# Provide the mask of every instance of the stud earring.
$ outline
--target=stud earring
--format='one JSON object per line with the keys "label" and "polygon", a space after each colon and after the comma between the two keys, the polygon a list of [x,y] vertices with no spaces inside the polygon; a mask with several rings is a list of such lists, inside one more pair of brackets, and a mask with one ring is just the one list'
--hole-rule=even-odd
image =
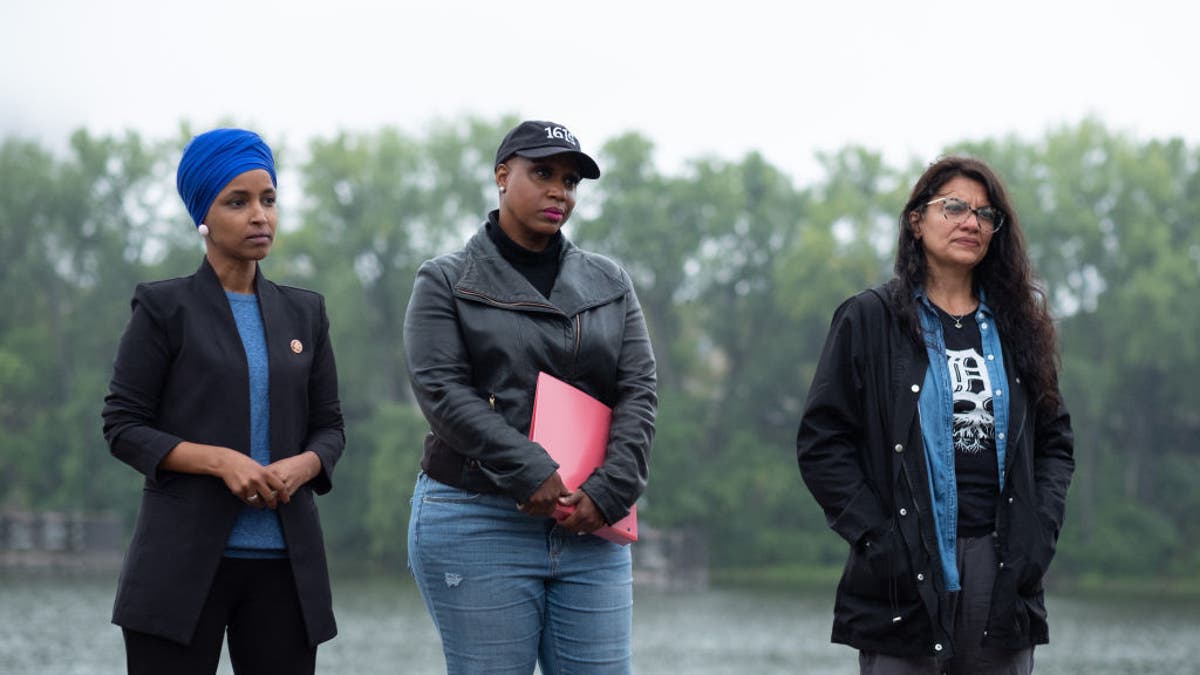
{"label": "stud earring", "polygon": [[500,185],[498,186],[500,194],[501,193],[505,193],[506,192],[506,188],[504,185]]}
{"label": "stud earring", "polygon": [[199,233],[202,237],[206,237],[209,233],[209,227],[205,224],[201,223],[197,228]]}

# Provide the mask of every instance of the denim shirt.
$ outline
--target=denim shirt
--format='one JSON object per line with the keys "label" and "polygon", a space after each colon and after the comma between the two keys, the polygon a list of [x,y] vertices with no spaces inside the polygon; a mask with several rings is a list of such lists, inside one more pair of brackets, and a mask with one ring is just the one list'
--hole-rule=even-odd
{"label": "denim shirt", "polygon": [[[958,504],[955,469],[955,450],[953,438],[953,394],[942,327],[935,308],[926,296],[923,287],[915,292],[917,312],[922,327],[930,366],[926,373],[918,404],[933,507],[934,524],[947,591],[957,591],[961,588],[956,559],[956,541]],[[999,487],[1003,490],[1006,442],[1009,413],[1007,383],[999,333],[981,290],[980,304],[973,316],[979,326],[986,368],[993,387],[992,395]]]}

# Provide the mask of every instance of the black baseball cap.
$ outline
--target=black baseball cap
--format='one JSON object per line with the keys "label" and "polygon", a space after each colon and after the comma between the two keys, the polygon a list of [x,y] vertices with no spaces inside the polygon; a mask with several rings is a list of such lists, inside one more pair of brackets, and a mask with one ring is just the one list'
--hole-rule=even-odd
{"label": "black baseball cap", "polygon": [[596,162],[589,156],[581,151],[578,139],[564,126],[549,121],[529,120],[521,123],[506,134],[497,151],[495,161],[496,166],[515,155],[531,159],[537,159],[562,154],[571,154],[577,159],[581,177],[595,179],[600,177],[600,170]]}

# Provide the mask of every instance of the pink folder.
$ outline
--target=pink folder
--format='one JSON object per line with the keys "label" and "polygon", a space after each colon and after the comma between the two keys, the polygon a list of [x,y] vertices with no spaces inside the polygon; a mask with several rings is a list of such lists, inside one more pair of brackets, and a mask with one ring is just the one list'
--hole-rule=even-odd
{"label": "pink folder", "polygon": [[[584,392],[544,372],[538,374],[530,432],[530,439],[540,444],[560,466],[558,471],[567,489],[575,492],[605,459],[612,413],[610,408]],[[616,523],[601,528],[593,534],[623,546],[637,540],[637,517],[635,504],[627,516]],[[573,512],[573,507],[559,506],[554,516],[560,520]]]}

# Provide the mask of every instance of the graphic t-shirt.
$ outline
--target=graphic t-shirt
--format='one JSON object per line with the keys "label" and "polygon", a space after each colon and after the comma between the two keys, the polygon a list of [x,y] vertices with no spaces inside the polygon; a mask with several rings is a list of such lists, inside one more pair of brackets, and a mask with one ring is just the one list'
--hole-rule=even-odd
{"label": "graphic t-shirt", "polygon": [[939,308],[938,312],[945,341],[954,405],[953,433],[958,504],[958,536],[981,536],[994,531],[995,509],[999,486],[998,462],[995,444],[995,432],[991,382],[982,353],[982,338],[973,312],[957,320]]}

